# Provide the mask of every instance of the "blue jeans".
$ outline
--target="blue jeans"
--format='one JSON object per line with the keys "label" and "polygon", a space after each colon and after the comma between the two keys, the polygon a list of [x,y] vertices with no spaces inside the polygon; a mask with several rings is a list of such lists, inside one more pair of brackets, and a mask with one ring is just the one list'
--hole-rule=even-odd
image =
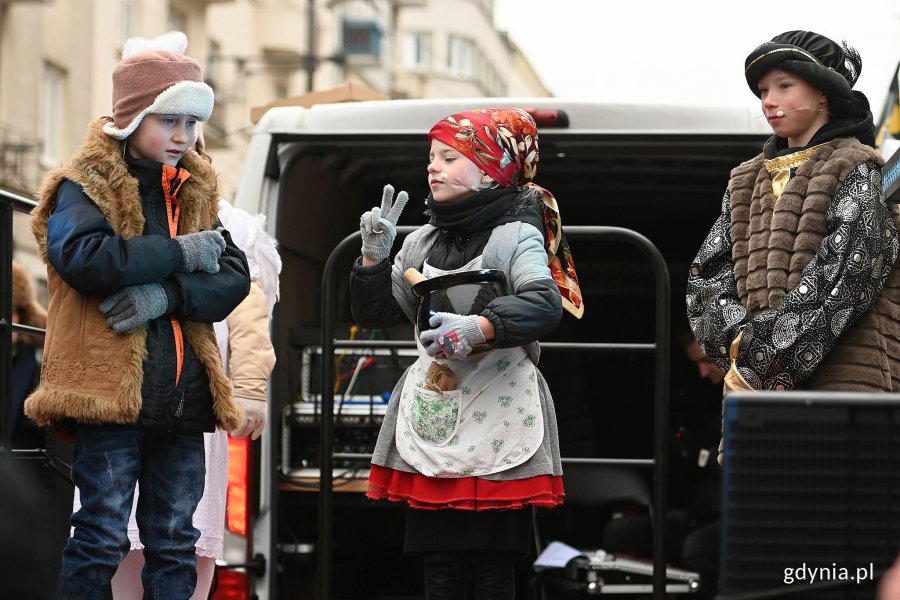
{"label": "blue jeans", "polygon": [[64,550],[57,594],[58,599],[101,599],[119,563],[130,550],[127,529],[136,481],[140,484],[136,517],[144,550],[145,565],[142,577],[146,598],[165,600],[190,599],[196,584],[196,567],[195,544],[201,532],[192,526],[192,516],[203,493],[205,469],[202,433],[177,434],[121,425],[77,425],[72,470],[73,480],[79,489],[82,508],[70,517],[74,532]]}

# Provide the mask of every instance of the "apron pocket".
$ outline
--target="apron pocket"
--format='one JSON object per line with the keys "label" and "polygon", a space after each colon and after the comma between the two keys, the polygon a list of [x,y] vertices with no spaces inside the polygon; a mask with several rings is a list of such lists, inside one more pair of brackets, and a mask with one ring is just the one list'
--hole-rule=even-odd
{"label": "apron pocket", "polygon": [[461,398],[461,390],[451,390],[443,392],[435,392],[421,388],[416,388],[413,392],[413,398],[410,404],[410,416],[409,423],[413,431],[424,441],[436,446],[442,446],[453,437],[459,425]]}

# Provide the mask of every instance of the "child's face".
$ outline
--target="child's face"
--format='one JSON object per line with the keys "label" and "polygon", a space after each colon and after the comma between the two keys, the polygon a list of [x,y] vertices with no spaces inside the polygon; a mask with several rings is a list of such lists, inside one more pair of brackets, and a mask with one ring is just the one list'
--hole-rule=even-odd
{"label": "child's face", "polygon": [[790,147],[805,146],[819,128],[829,121],[825,95],[797,75],[775,68],[762,77],[758,84],[763,112],[776,135],[787,139]]}
{"label": "child's face", "polygon": [[429,156],[429,163],[427,169],[429,186],[433,197],[436,202],[451,202],[459,200],[471,195],[480,189],[481,178],[483,174],[479,168],[459,151],[440,141],[433,139]]}
{"label": "child's face", "polygon": [[127,138],[127,149],[133,158],[152,160],[174,167],[185,153],[196,143],[198,128],[198,120],[195,116],[181,115],[147,114],[132,135]]}

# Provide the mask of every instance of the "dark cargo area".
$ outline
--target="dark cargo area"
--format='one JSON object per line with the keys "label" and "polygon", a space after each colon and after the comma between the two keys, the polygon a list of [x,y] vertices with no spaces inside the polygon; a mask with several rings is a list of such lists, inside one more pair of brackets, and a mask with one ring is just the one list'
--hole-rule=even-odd
{"label": "dark cargo area", "polygon": [[[541,133],[541,159],[535,182],[556,195],[564,225],[602,225],[629,228],[647,237],[661,251],[669,270],[672,331],[685,327],[683,292],[689,263],[718,214],[730,169],[759,152],[763,138],[755,135],[574,135],[550,130]],[[386,182],[411,195],[399,225],[423,224],[428,144],[421,136],[354,136],[279,138],[277,155],[270,155],[268,174],[278,179],[280,213],[273,216],[284,265],[281,281],[305,283],[282,286],[281,301],[276,305],[275,344],[280,359],[273,378],[278,415],[291,403],[308,401],[301,396],[304,349],[319,344],[322,308],[321,285],[324,265],[335,245],[358,230],[359,214],[379,203]],[[545,349],[539,366],[554,396],[564,457],[650,458],[653,453],[653,355],[645,353],[589,353]],[[558,330],[544,341],[653,343],[655,294],[652,268],[640,251],[626,244],[581,240],[570,241],[587,309],[580,322],[566,313]],[[340,476],[336,471],[335,492],[334,572],[359,573],[359,577],[334,577],[334,594],[341,598],[398,598],[420,589],[420,561],[402,554],[403,507],[376,505],[359,494],[342,494]],[[701,379],[673,333],[671,341],[670,504],[675,512],[668,561],[678,563],[683,531],[700,515],[707,520],[715,517],[717,484],[696,467],[698,449],[717,446],[721,390]],[[589,547],[601,547],[603,532],[612,515],[631,510],[641,523],[647,509],[622,501],[598,508],[573,505],[537,518],[545,536]],[[315,542],[316,495],[291,491],[280,494],[280,543]],[[350,421],[345,408],[336,423],[335,452],[361,452],[375,441],[378,419]],[[318,447],[318,427],[292,428],[291,448],[281,448],[282,461],[298,462],[296,443],[302,443],[307,456]],[[315,577],[315,553],[286,557],[284,578],[293,582]],[[345,284],[336,302],[338,340],[351,336],[352,318]],[[388,331],[356,331],[356,339],[412,339],[412,326]],[[520,594],[524,599],[533,556],[522,558]],[[383,376],[402,373],[402,365],[375,358]],[[346,276],[359,251],[354,248],[338,259]],[[374,406],[381,402],[380,389],[370,390]],[[360,462],[356,474],[364,478],[365,462]],[[645,544],[637,539],[633,551],[641,552]],[[317,454],[303,466],[317,466]],[[385,579],[386,568],[397,576]],[[352,370],[355,359],[342,366]],[[636,475],[649,481],[649,472]]]}

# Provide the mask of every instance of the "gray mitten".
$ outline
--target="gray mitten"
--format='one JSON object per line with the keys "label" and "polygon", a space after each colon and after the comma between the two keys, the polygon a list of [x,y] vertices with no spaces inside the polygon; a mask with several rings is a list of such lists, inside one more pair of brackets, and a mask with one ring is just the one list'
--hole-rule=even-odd
{"label": "gray mitten", "polygon": [[219,271],[218,259],[226,246],[224,238],[218,230],[209,230],[180,235],[174,238],[181,248],[183,256],[183,263],[181,271],[188,273],[198,271],[203,271],[209,273],[215,273]]}
{"label": "gray mitten", "polygon": [[360,218],[360,229],[362,237],[362,255],[377,262],[381,261],[388,257],[396,235],[396,224],[403,209],[408,200],[408,194],[404,191],[399,192],[395,203],[393,199],[394,189],[389,183],[384,188],[381,206],[366,212]]}
{"label": "gray mitten", "polygon": [[468,356],[475,345],[485,342],[486,340],[482,331],[478,324],[478,317],[474,315],[465,316],[453,313],[439,312],[430,317],[429,323],[433,328],[420,333],[419,338],[426,352],[433,357],[442,351],[449,360],[460,360]]}
{"label": "gray mitten", "polygon": [[100,311],[107,319],[107,325],[116,331],[121,333],[138,327],[150,320],[164,315],[168,308],[168,300],[162,285],[155,283],[137,285],[124,287],[105,300],[99,307]]}

